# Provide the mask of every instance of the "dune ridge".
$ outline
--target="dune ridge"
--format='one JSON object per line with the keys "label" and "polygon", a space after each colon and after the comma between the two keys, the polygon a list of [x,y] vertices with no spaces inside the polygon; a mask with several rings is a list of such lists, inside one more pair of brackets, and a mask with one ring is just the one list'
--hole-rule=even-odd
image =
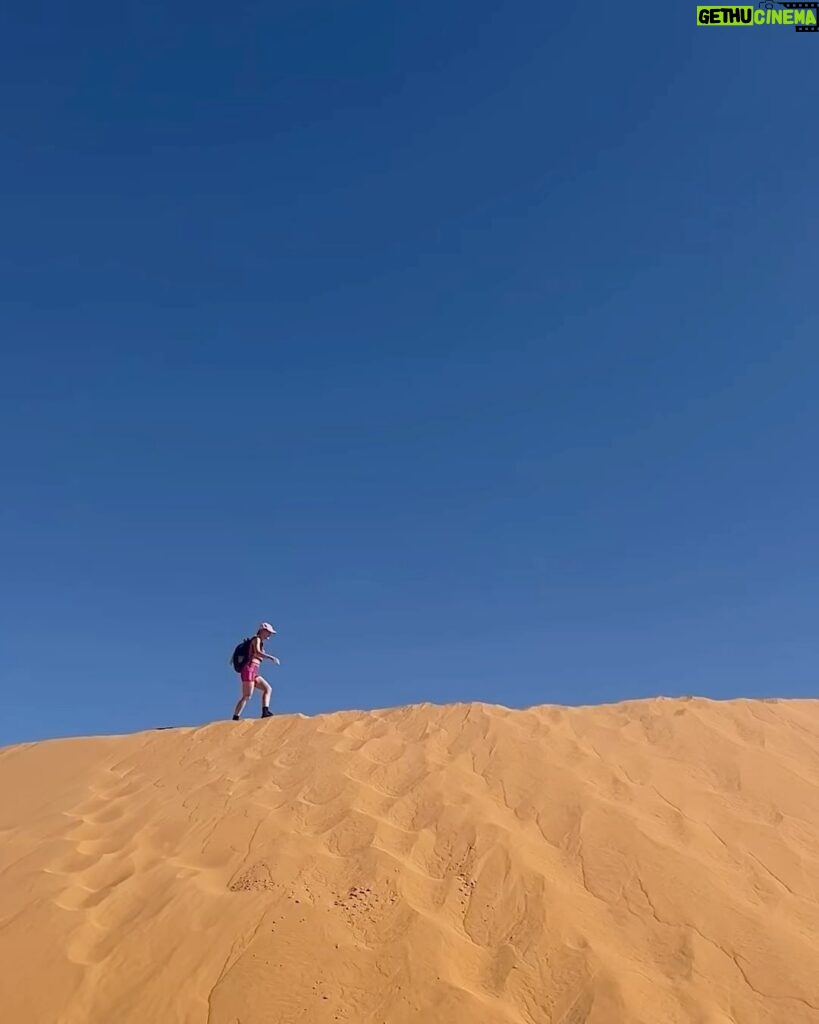
{"label": "dune ridge", "polygon": [[421,1024],[819,1024],[819,702],[658,700],[585,708],[538,707],[520,712],[490,705],[412,706],[376,712],[287,717],[124,736],[27,744],[0,751],[0,1001],[3,1024]]}

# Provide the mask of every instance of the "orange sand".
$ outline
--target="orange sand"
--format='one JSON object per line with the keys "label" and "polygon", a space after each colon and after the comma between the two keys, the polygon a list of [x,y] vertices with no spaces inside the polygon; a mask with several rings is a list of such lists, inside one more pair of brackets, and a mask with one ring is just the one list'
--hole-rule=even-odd
{"label": "orange sand", "polygon": [[653,701],[583,709],[545,707],[522,712],[484,705],[418,706],[380,712],[221,723],[198,729],[34,744],[0,750],[0,1020],[5,1024],[587,1024],[817,1024],[819,1020],[819,702]]}

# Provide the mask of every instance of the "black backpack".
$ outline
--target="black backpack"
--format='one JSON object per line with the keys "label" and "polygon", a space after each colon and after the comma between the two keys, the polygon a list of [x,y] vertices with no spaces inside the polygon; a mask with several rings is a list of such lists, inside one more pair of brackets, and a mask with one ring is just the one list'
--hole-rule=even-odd
{"label": "black backpack", "polygon": [[235,648],[231,658],[231,662],[235,671],[240,672],[250,659],[251,648],[253,637],[246,637]]}

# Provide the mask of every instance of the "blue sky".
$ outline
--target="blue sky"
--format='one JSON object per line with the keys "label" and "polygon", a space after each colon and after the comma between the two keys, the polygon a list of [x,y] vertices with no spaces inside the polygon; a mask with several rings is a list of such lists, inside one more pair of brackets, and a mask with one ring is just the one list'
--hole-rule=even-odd
{"label": "blue sky", "polygon": [[693,4],[568,5],[501,2],[399,5],[299,3],[16,5],[0,22],[0,219],[0,471],[0,641],[3,669],[0,742],[201,722],[229,715],[236,688],[226,661],[235,643],[263,617],[279,626],[275,708],[289,712],[455,700],[590,703],[659,694],[814,696],[819,675],[817,576],[819,318],[815,312],[819,149],[813,112],[819,40],[784,28],[698,29]]}

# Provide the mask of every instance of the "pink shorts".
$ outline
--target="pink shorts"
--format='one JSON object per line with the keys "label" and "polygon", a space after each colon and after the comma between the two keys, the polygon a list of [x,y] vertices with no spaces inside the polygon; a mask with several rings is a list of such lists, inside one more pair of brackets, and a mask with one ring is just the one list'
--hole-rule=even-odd
{"label": "pink shorts", "polygon": [[251,661],[243,667],[240,674],[240,678],[243,685],[243,689],[251,693],[260,667],[259,663],[255,661]]}

